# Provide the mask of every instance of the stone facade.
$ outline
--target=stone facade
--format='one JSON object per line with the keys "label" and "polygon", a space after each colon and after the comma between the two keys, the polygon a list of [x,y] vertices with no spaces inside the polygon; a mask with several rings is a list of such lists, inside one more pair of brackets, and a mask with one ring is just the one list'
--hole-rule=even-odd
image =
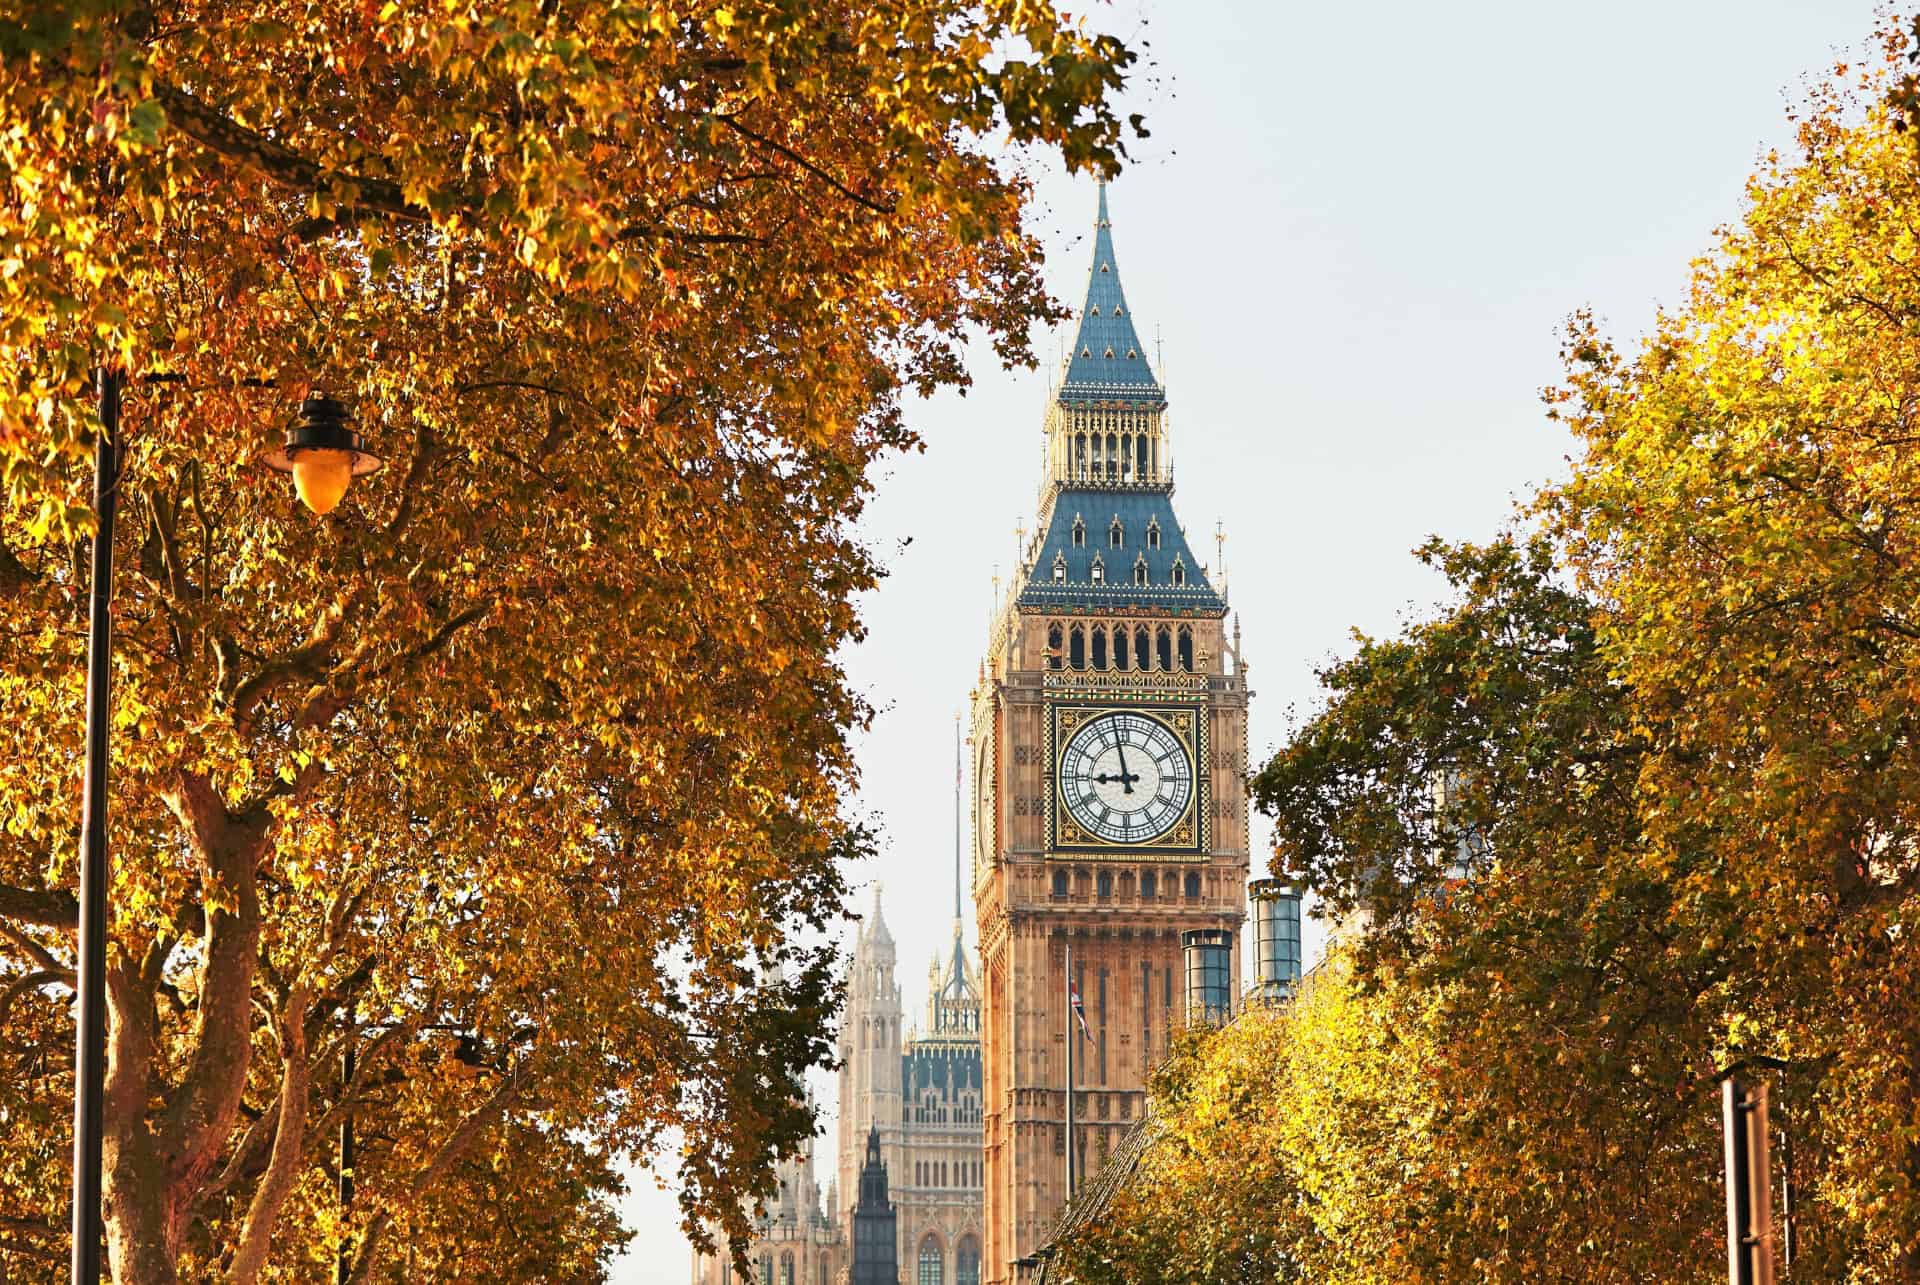
{"label": "stone facade", "polygon": [[[1243,927],[1249,855],[1245,785],[1248,686],[1223,596],[1215,591],[1175,517],[1164,437],[1165,394],[1142,351],[1119,282],[1103,188],[1082,328],[1047,420],[1048,462],[1036,532],[994,627],[973,702],[975,898],[984,971],[985,1281],[1029,1281],[1038,1249],[1068,1197],[1067,1130],[1068,950],[1088,1029],[1077,1045],[1072,1140],[1080,1179],[1095,1171],[1145,1111],[1147,1072],[1186,1021],[1181,932]],[[1240,991],[1236,937],[1229,994]]]}
{"label": "stone facade", "polygon": [[[981,999],[957,918],[951,948],[931,963],[925,1028],[907,1031],[896,973],[896,947],[877,894],[849,962],[847,1002],[840,1033],[835,1177],[824,1194],[816,1181],[813,1154],[782,1164],[780,1198],[759,1222],[750,1255],[758,1280],[776,1285],[847,1285],[857,1238],[856,1210],[870,1157],[883,1167],[901,1285],[980,1285],[983,1248]],[[695,1254],[693,1285],[721,1285],[729,1279],[723,1256]]]}

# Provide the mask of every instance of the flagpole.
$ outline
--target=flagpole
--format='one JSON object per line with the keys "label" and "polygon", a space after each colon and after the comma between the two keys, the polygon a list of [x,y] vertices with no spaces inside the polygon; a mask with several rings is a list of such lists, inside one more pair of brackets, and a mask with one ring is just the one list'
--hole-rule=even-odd
{"label": "flagpole", "polygon": [[1067,1198],[1070,1203],[1076,1189],[1077,1169],[1074,1141],[1074,1075],[1075,1017],[1073,1009],[1073,987],[1071,943],[1066,946],[1066,973],[1064,991],[1067,1049],[1066,1068],[1066,1121],[1065,1132],[1067,1175]]}

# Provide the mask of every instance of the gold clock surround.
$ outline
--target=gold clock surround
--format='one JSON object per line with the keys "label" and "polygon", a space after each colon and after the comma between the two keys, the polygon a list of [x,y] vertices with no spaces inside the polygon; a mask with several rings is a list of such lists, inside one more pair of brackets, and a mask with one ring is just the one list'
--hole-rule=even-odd
{"label": "gold clock surround", "polygon": [[[1208,844],[1207,821],[1210,809],[1209,759],[1205,710],[1197,705],[1048,702],[1046,722],[1046,821],[1049,855],[1079,859],[1096,853],[1105,859],[1203,859]],[[1074,733],[1087,721],[1117,712],[1150,719],[1164,726],[1186,751],[1193,781],[1182,817],[1161,835],[1146,842],[1118,842],[1105,839],[1080,826],[1065,805],[1060,785],[1061,756]]]}

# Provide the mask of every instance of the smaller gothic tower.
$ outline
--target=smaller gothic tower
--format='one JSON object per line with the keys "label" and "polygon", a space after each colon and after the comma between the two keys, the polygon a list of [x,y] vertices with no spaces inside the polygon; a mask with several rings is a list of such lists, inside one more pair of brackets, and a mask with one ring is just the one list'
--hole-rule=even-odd
{"label": "smaller gothic tower", "polygon": [[849,1213],[857,1195],[862,1136],[858,1127],[864,1123],[879,1132],[884,1158],[897,1163],[903,1112],[902,1076],[903,1004],[895,976],[896,948],[882,912],[880,890],[876,886],[872,911],[854,948],[848,980],[846,1008],[839,1043],[840,1071],[837,1143],[838,1192]]}
{"label": "smaller gothic tower", "polygon": [[859,1197],[852,1214],[853,1248],[850,1276],[851,1285],[898,1285],[897,1235],[895,1210],[889,1198],[887,1168],[881,1157],[881,1138],[876,1125],[868,1133],[865,1163],[859,1175]]}

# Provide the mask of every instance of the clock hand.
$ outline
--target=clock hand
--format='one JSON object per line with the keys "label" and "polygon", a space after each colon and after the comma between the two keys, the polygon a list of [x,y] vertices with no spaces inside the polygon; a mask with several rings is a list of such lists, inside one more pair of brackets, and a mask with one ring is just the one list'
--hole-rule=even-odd
{"label": "clock hand", "polygon": [[1122,782],[1125,793],[1132,794],[1132,783],[1140,779],[1137,775],[1131,774],[1127,764],[1124,749],[1124,740],[1120,740],[1117,746],[1119,752],[1121,775],[1118,779]]}

